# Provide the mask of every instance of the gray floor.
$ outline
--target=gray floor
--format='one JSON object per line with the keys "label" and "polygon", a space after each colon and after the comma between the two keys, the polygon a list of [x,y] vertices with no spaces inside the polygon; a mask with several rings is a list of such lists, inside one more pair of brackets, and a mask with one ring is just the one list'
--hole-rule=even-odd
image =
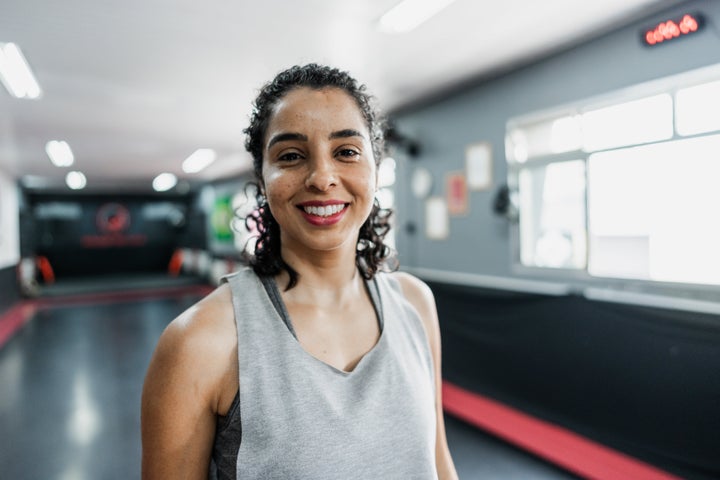
{"label": "gray floor", "polygon": [[[140,397],[145,371],[158,337],[168,322],[199,298],[191,296],[111,304],[60,307],[39,311],[0,351],[0,478],[59,480],[131,479],[140,477]],[[447,418],[449,444],[461,479],[566,479],[574,477],[453,418]]]}
{"label": "gray floor", "polygon": [[447,432],[448,442],[460,479],[504,479],[535,480],[576,479],[577,477],[494,437],[466,423],[451,416],[446,415],[445,419]]}
{"label": "gray floor", "polygon": [[175,277],[162,273],[148,273],[104,275],[100,277],[86,277],[66,278],[59,282],[47,285],[39,285],[38,292],[43,297],[61,297],[71,295],[85,295],[111,292],[116,293],[127,291],[136,291],[140,289],[153,290],[196,285],[202,283],[202,279],[192,275],[181,274]]}

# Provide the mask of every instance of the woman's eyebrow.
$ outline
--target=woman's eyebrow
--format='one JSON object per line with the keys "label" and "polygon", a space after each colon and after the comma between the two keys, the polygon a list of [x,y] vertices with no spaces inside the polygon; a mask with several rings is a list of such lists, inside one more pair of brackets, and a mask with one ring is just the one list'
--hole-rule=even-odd
{"label": "woman's eyebrow", "polygon": [[359,136],[357,137],[366,138],[359,131],[352,129],[345,129],[333,132],[329,135],[329,139],[345,138]]}
{"label": "woman's eyebrow", "polygon": [[308,136],[298,133],[294,133],[288,132],[286,133],[281,133],[276,135],[272,137],[268,143],[268,148],[272,147],[275,144],[279,142],[296,140],[303,141],[308,141]]}

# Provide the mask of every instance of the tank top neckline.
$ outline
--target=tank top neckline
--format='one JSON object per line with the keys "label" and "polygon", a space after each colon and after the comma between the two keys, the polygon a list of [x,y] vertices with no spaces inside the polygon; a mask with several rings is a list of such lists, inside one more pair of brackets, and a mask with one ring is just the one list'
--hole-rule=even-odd
{"label": "tank top neckline", "polygon": [[385,329],[382,304],[376,278],[364,281],[365,287],[371,301],[380,332],[380,334],[374,345],[366,352],[365,352],[352,370],[348,371],[338,368],[314,356],[303,347],[298,339],[288,312],[275,279],[268,276],[269,277],[259,277],[266,294],[273,307],[276,318],[284,324],[286,333],[291,335],[291,340],[302,353],[311,361],[320,364],[321,366],[345,377],[349,377],[358,372],[367,361],[385,342]]}

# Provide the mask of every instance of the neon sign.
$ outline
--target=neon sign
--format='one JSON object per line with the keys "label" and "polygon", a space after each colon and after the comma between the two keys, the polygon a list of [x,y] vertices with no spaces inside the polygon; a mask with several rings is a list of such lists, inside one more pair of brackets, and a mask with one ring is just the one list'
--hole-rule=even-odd
{"label": "neon sign", "polygon": [[670,40],[688,35],[697,31],[703,26],[703,18],[699,15],[685,14],[680,19],[664,21],[649,29],[644,31],[642,35],[643,43],[648,46],[653,46]]}

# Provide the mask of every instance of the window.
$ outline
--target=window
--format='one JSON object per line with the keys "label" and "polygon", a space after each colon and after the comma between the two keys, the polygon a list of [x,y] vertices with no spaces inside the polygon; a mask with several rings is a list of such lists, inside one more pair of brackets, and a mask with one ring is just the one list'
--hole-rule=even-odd
{"label": "window", "polygon": [[[394,186],[396,182],[396,161],[391,157],[385,157],[381,162],[378,168],[378,189],[376,193],[376,198],[381,208],[393,209],[395,205],[395,195]],[[394,249],[395,247],[395,230],[394,217],[391,217],[391,228],[384,240],[385,244]]]}
{"label": "window", "polygon": [[520,209],[523,214],[520,218],[521,260],[524,265],[563,268],[584,268],[586,261],[585,206],[585,165],[583,160],[572,160],[531,168],[525,168],[520,171]]}
{"label": "window", "polygon": [[586,111],[582,116],[583,150],[590,152],[621,146],[645,143],[667,139],[671,137],[673,132],[672,117],[672,100],[669,94],[662,94],[642,99],[625,102],[602,108]]}
{"label": "window", "polygon": [[590,252],[588,267],[590,274],[598,276],[618,276],[661,281],[720,284],[720,217],[714,212],[720,205],[720,190],[717,185],[720,180],[720,135],[712,135],[592,154],[588,160],[588,205]]}
{"label": "window", "polygon": [[689,135],[720,130],[720,117],[717,113],[720,109],[720,81],[716,81],[678,90],[676,97],[675,105],[676,119],[676,129],[680,135]]}
{"label": "window", "polygon": [[621,91],[598,100],[590,100],[546,114],[534,114],[508,122],[506,141],[509,181],[516,188],[520,214],[518,225],[519,263],[526,267],[580,271],[595,277],[637,279],[648,281],[720,285],[720,187],[720,116],[713,114],[720,109],[720,68],[714,67],[714,78],[708,78],[708,70],[665,79],[650,86],[633,88],[634,92],[648,92],[630,97]]}

